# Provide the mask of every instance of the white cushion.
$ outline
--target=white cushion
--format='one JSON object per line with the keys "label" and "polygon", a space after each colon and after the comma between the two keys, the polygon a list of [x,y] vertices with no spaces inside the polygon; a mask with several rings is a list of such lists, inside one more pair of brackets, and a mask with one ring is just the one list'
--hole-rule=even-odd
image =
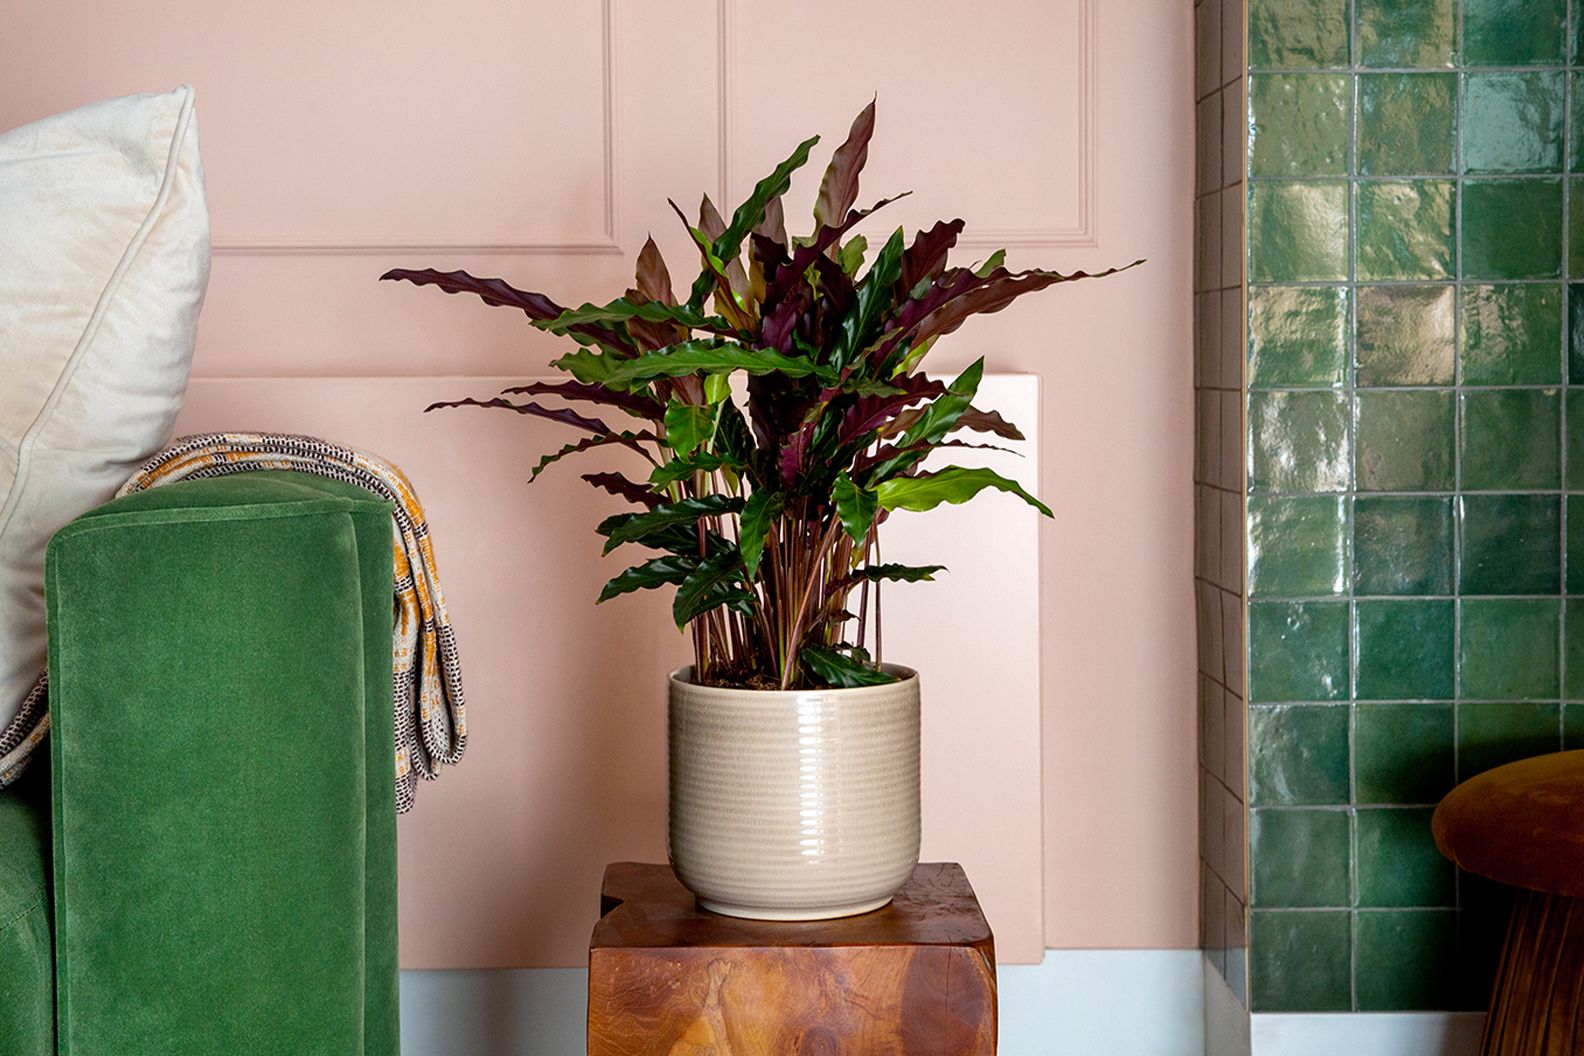
{"label": "white cushion", "polygon": [[191,87],[163,94],[134,96],[86,106],[0,135],[0,734],[11,722],[46,661],[43,565],[46,543],[57,528],[111,497],[137,466],[167,443],[185,391],[198,317],[209,275],[209,229]]}

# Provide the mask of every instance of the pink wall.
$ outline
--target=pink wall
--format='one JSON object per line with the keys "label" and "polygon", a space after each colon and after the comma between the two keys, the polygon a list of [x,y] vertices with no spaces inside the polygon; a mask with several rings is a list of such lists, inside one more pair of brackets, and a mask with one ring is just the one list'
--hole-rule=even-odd
{"label": "pink wall", "polygon": [[[871,91],[881,99],[867,193],[916,190],[887,221],[915,225],[944,214],[967,218],[975,256],[1006,243],[1013,264],[1083,269],[1148,256],[1150,265],[1117,279],[1056,290],[965,330],[936,352],[943,372],[984,353],[993,371],[1034,373],[1041,382],[1039,482],[1059,517],[1041,530],[1038,586],[1041,737],[1015,724],[961,749],[965,772],[1017,768],[1029,744],[1042,744],[1041,772],[958,818],[948,803],[931,809],[940,820],[993,833],[1014,817],[1034,825],[1033,844],[1014,832],[987,849],[976,881],[999,899],[1003,947],[1026,959],[1040,946],[1188,946],[1196,942],[1191,523],[1190,184],[1192,153],[1191,6],[1150,0],[1016,0],[972,9],[932,2],[753,4],[739,0],[452,2],[279,0],[258,17],[200,0],[23,2],[0,37],[0,126],[9,127],[93,98],[195,83],[218,251],[194,374],[201,379],[409,378],[445,394],[474,379],[540,374],[558,346],[512,314],[371,280],[390,264],[464,267],[578,299],[620,290],[633,253],[651,229],[674,262],[687,257],[663,196],[690,203],[702,187],[733,200],[791,143],[813,128],[834,141]],[[497,869],[439,915],[473,942],[408,963],[567,963],[587,911],[587,877],[555,878],[553,860],[529,878]],[[434,510],[442,549],[488,545],[509,562],[525,441],[505,423],[495,428],[499,494],[475,490]],[[491,789],[511,786],[510,769],[541,755],[560,767],[598,766],[598,749],[567,729],[558,740],[477,752],[451,780],[459,818],[500,814]],[[615,790],[607,803],[518,803],[513,836],[531,853],[535,835],[582,818],[655,853],[654,803]],[[457,615],[463,632],[491,621],[491,606],[533,605],[547,623],[583,619],[598,567],[582,552],[557,552],[531,598],[494,596]],[[660,762],[658,691],[651,707],[609,727]],[[486,671],[534,670],[528,641],[475,650],[467,662]],[[403,883],[449,851],[403,836]],[[328,405],[323,433],[381,408],[349,394],[345,417]],[[403,908],[406,933],[440,932],[430,906]],[[646,646],[627,663],[658,672],[672,657]],[[493,936],[513,930],[556,937],[501,945]],[[480,544],[468,527],[498,525],[503,541]],[[475,701],[481,724],[490,710],[527,705],[513,700]],[[964,634],[995,634],[993,617],[973,617]],[[489,870],[491,862],[456,861],[458,872]]]}

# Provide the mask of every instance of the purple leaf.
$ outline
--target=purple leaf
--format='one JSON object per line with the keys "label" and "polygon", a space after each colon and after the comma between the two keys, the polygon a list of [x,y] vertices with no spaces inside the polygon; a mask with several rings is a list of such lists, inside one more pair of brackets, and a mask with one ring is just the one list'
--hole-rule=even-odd
{"label": "purple leaf", "polygon": [[609,434],[617,432],[612,427],[600,420],[588,417],[566,408],[549,408],[533,403],[516,404],[499,396],[489,400],[466,398],[458,400],[436,402],[425,408],[425,413],[436,409],[467,406],[508,409],[520,414],[545,418],[598,434]]}
{"label": "purple leaf", "polygon": [[562,382],[535,382],[503,389],[500,395],[551,395],[570,400],[580,400],[627,410],[647,418],[658,420],[663,417],[665,407],[657,401],[641,393],[612,390],[599,385],[572,381]]}
{"label": "purple leaf", "polygon": [[654,492],[649,486],[637,483],[619,473],[606,472],[602,473],[583,474],[581,479],[600,489],[651,509],[660,505],[665,501],[664,497]]}
{"label": "purple leaf", "polygon": [[637,289],[645,300],[656,301],[671,306],[677,305],[667,265],[651,235],[646,241],[637,259],[635,279]]}
{"label": "purple leaf", "polygon": [[[419,285],[432,285],[449,294],[468,293],[477,296],[489,305],[516,308],[536,322],[553,320],[567,310],[544,294],[519,290],[498,278],[478,279],[461,270],[443,273],[433,269],[393,269],[382,275],[380,279],[406,281]],[[576,326],[572,330],[612,349],[631,351],[634,346],[626,334],[604,326]]]}
{"label": "purple leaf", "polygon": [[817,225],[833,225],[850,210],[857,197],[860,174],[867,160],[868,146],[874,130],[876,101],[872,99],[853,121],[846,141],[836,150],[822,179],[813,214]]}
{"label": "purple leaf", "polygon": [[944,272],[949,252],[964,228],[964,222],[961,218],[950,221],[938,221],[927,231],[918,231],[912,244],[903,254],[898,285],[898,299],[906,298],[924,278],[937,279]]}

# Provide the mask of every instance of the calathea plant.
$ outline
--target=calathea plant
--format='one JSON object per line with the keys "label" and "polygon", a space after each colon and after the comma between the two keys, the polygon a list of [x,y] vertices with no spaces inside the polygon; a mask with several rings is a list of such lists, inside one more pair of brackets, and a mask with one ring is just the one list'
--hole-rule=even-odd
{"label": "calathea plant", "polygon": [[[869,246],[850,229],[895,198],[854,209],[876,113],[873,102],[860,113],[823,174],[809,236],[787,237],[781,199],[819,137],[803,141],[726,220],[706,195],[695,225],[671,202],[699,253],[701,270],[680,296],[652,238],[638,255],[634,288],[606,304],[567,309],[546,296],[459,271],[395,270],[383,275],[521,310],[535,326],[581,346],[552,364],[571,378],[511,387],[494,398],[446,401],[429,407],[488,406],[558,421],[585,435],[539,461],[532,477],[569,455],[608,445],[629,449],[648,476],[601,471],[582,478],[636,506],[597,525],[606,552],[630,546],[655,552],[610,580],[599,600],[642,589],[675,585],[674,619],[692,631],[696,679],[709,683],[764,688],[847,687],[891,680],[879,664],[881,582],[929,580],[942,566],[908,566],[881,561],[878,530],[890,513],[964,502],[987,489],[1009,492],[1050,516],[1050,510],[1015,482],[985,468],[922,468],[927,457],[942,448],[988,447],[968,434],[1023,440],[1015,425],[973,403],[985,365],[981,358],[948,383],[919,372],[931,347],[973,315],[999,311],[1024,294],[1093,275],[1006,269],[1001,251],[974,268],[948,265],[948,254],[965,226],[961,219],[936,223],[907,241],[899,227],[864,268]],[[535,396],[603,408],[605,419],[534,401]]]}

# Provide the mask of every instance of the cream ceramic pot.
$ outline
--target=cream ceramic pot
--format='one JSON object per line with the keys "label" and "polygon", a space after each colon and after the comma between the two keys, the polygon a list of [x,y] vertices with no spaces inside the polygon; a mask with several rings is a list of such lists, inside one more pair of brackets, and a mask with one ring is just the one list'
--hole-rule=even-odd
{"label": "cream ceramic pot", "polygon": [[882,907],[911,875],[918,859],[920,836],[919,759],[919,678],[913,670],[887,665],[900,681],[873,687],[792,691],[731,689],[694,685],[689,666],[671,674],[669,696],[669,855],[677,876],[706,909],[732,916],[776,920],[814,920],[853,915]]}

